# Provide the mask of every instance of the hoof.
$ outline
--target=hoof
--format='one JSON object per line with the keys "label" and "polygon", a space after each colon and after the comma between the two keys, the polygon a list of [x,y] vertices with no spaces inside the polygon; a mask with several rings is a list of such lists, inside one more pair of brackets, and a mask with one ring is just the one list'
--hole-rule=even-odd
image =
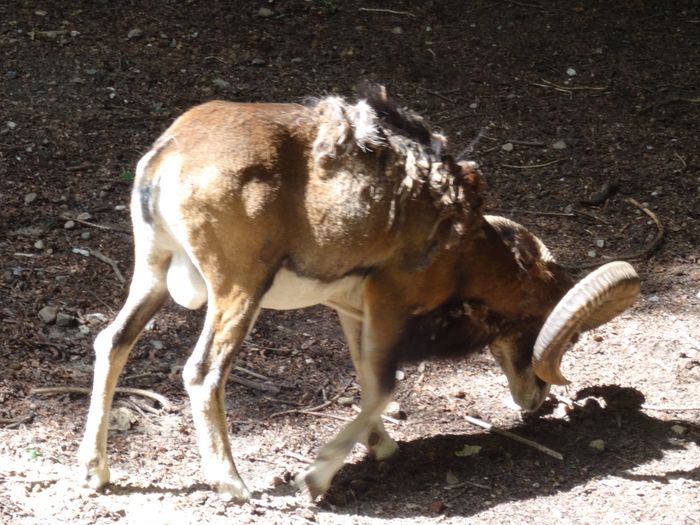
{"label": "hoof", "polygon": [[393,456],[398,452],[399,448],[398,444],[392,439],[387,436],[376,445],[370,449],[371,454],[373,455],[376,460],[381,461],[388,459]]}
{"label": "hoof", "polygon": [[311,470],[298,474],[294,479],[295,484],[301,492],[303,494],[312,502],[324,494],[328,488],[328,486],[323,487],[317,475]]}
{"label": "hoof", "polygon": [[237,504],[242,504],[246,503],[250,500],[251,494],[249,490],[243,482],[239,480],[231,480],[229,481],[212,483],[212,485],[219,494],[222,500],[228,502],[232,501]]}

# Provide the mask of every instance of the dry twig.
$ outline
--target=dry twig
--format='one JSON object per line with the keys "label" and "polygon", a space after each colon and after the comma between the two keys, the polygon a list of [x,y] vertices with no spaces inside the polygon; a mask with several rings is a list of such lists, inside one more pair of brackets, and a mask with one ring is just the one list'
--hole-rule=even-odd
{"label": "dry twig", "polygon": [[270,393],[274,395],[278,394],[280,392],[280,388],[274,385],[262,383],[244,378],[231,374],[230,373],[229,379],[233,382],[238,384],[244,386],[257,390]]}
{"label": "dry twig", "polygon": [[[316,412],[329,406],[342,396],[349,386],[354,382],[352,378],[347,384],[338,391],[334,397],[318,405],[312,407],[291,409],[274,413],[267,417],[270,419],[283,415],[290,414],[299,413],[311,415],[320,415]],[[342,419],[347,421],[348,419],[341,416],[333,416],[329,415],[327,416],[336,419],[342,418]]]}
{"label": "dry twig", "polygon": [[416,16],[412,13],[407,11],[399,11],[390,9],[378,8],[370,8],[360,7],[358,10],[362,12],[378,13],[399,15],[404,16],[408,16],[414,18]]}
{"label": "dry twig", "polygon": [[80,219],[65,214],[60,216],[61,218],[79,223],[84,225],[103,230],[112,231],[122,233],[131,234],[131,230],[129,229],[116,226],[103,225]]}
{"label": "dry twig", "polygon": [[492,425],[492,424],[470,416],[464,416],[467,422],[479,427],[485,429],[503,436],[534,448],[550,456],[563,461],[563,456],[562,454],[536,442],[522,437],[506,430],[501,429]]}
{"label": "dry twig", "polygon": [[514,169],[531,169],[542,168],[562,162],[569,159],[565,157],[539,164],[523,165],[516,165],[502,164],[501,166],[505,168]]}
{"label": "dry twig", "polygon": [[0,418],[0,425],[4,425],[6,429],[14,428],[22,424],[26,423],[30,421],[34,418],[34,414],[32,413],[26,415],[15,418],[6,419],[4,418]]}
{"label": "dry twig", "polygon": [[[174,407],[170,401],[164,396],[149,390],[125,387],[117,387],[114,393],[146,397],[152,399],[158,402],[166,411],[170,412],[174,411]],[[56,387],[43,387],[30,390],[30,395],[44,395],[68,393],[87,395],[91,394],[91,389],[82,387],[66,386],[58,386]]]}

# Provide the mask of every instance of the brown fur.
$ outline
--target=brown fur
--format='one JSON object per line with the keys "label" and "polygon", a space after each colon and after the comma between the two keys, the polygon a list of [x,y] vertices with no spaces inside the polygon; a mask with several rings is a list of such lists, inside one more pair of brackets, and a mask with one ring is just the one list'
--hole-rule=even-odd
{"label": "brown fur", "polygon": [[226,375],[265,298],[278,279],[306,278],[309,286],[334,292],[322,301],[338,310],[362,389],[362,413],[323,449],[312,467],[298,480],[313,494],[324,491],[350,449],[359,439],[381,459],[397,449],[378,418],[390,399],[396,362],[439,355],[431,343],[437,341],[452,355],[490,345],[507,374],[513,395],[529,407],[539,404],[547,390],[528,365],[534,337],[547,315],[572,282],[560,271],[540,242],[520,226],[481,217],[481,193],[483,182],[472,164],[456,162],[444,152],[444,138],[430,135],[423,123],[384,99],[353,105],[332,97],[312,105],[211,102],[189,110],[171,125],[139,164],[132,199],[136,264],[129,298],[114,322],[97,337],[93,396],[80,455],[90,485],[99,488],[110,480],[106,459],[107,417],[117,378],[140,331],[169,293],[192,309],[207,301],[205,327],[184,371],[206,478],[227,497],[244,502],[250,494],[235,470],[225,419],[224,388]]}

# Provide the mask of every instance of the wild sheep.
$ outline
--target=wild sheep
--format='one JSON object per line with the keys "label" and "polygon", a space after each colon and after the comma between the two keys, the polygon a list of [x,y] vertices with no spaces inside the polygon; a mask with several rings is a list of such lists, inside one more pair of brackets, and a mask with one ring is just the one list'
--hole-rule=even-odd
{"label": "wild sheep", "polygon": [[639,289],[639,278],[628,263],[611,263],[576,285],[537,238],[512,220],[481,215],[482,180],[473,163],[456,161],[445,152],[445,138],[431,132],[421,119],[390,102],[381,87],[369,87],[355,105],[332,96],[308,105],[211,102],[192,108],[176,120],[138,164],[131,203],[135,245],[135,269],[127,300],[114,321],[96,337],[94,383],[86,429],[79,453],[88,484],[98,490],[110,481],[106,455],[107,419],[118,377],[136,338],[169,295],[179,304],[192,309],[207,305],[204,329],[182,373],[190,399],[206,479],[227,499],[243,502],[250,496],[234,465],[225,419],[224,385],[231,364],[261,308],[288,309],[323,303],[337,310],[361,387],[361,411],[319,454],[314,464],[296,480],[313,497],[325,492],[352,447],[360,441],[379,459],[392,455],[398,447],[384,430],[380,416],[392,396],[396,367],[400,361],[466,354],[488,345],[507,376],[512,396],[525,410],[539,407],[552,384],[565,382],[558,369],[562,355],[578,333],[608,321],[631,304]]}

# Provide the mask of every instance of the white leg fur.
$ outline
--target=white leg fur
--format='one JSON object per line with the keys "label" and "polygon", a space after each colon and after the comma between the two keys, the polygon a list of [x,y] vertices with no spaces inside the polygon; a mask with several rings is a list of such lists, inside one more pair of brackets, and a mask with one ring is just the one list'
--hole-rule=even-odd
{"label": "white leg fur", "polygon": [[97,490],[103,488],[109,481],[110,476],[106,455],[106,448],[109,414],[118,378],[132,348],[146,323],[160,306],[166,296],[163,272],[155,265],[142,262],[137,265],[127,301],[113,322],[99,334],[95,341],[94,347],[96,355],[92,393],[85,432],[78,454],[79,461],[85,470],[85,481],[88,486]]}

